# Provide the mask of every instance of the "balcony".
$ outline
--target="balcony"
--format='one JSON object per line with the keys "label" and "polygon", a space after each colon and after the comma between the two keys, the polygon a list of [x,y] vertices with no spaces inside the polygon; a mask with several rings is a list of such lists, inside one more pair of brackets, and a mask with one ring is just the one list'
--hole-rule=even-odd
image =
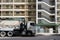
{"label": "balcony", "polygon": [[25,5],[15,5],[14,8],[17,9],[24,9],[25,7]]}
{"label": "balcony", "polygon": [[36,18],[34,17],[28,17],[28,21],[36,21]]}
{"label": "balcony", "polygon": [[13,12],[11,11],[2,11],[2,16],[13,16]]}
{"label": "balcony", "polygon": [[28,16],[34,16],[35,17],[36,16],[35,13],[28,13]]}
{"label": "balcony", "polygon": [[3,0],[4,4],[6,1],[6,3],[13,2],[13,0]]}
{"label": "balcony", "polygon": [[48,10],[44,8],[38,7],[39,10],[44,10],[52,14],[55,14],[55,10]]}
{"label": "balcony", "polygon": [[34,17],[36,16],[36,12],[34,11],[27,11],[26,14],[27,16]]}
{"label": "balcony", "polygon": [[3,13],[2,16],[13,16],[13,14],[11,13]]}
{"label": "balcony", "polygon": [[43,6],[39,4],[38,7],[39,10],[41,10],[41,9],[46,11],[52,14],[56,13],[55,12],[55,7],[51,8],[50,7],[48,11],[47,9],[40,7]]}
{"label": "balcony", "polygon": [[38,24],[42,23],[47,24],[48,24],[48,22],[42,19],[38,19]]}
{"label": "balcony", "polygon": [[41,15],[40,18],[44,18],[52,22],[55,22],[55,18],[49,18],[45,16]]}
{"label": "balcony", "polygon": [[36,0],[28,0],[25,2],[31,3],[36,2]]}
{"label": "balcony", "polygon": [[33,5],[28,5],[27,4],[26,9],[36,9],[36,5],[35,4]]}
{"label": "balcony", "polygon": [[2,9],[13,9],[13,5],[4,5],[3,4]]}
{"label": "balcony", "polygon": [[25,0],[14,0],[14,2],[25,2]]}
{"label": "balcony", "polygon": [[39,12],[38,14],[38,18],[44,18],[50,21],[54,22],[55,21],[55,17],[53,16],[49,16],[49,18],[46,14],[45,16],[41,14],[43,13]]}
{"label": "balcony", "polygon": [[14,14],[14,16],[25,16],[25,12],[23,11],[15,11]]}

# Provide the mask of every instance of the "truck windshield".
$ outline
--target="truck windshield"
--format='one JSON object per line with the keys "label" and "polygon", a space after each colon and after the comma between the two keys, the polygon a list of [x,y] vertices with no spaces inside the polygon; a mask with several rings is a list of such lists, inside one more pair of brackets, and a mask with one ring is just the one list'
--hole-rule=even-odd
{"label": "truck windshield", "polygon": [[34,26],[36,24],[34,23],[30,23],[31,26]]}

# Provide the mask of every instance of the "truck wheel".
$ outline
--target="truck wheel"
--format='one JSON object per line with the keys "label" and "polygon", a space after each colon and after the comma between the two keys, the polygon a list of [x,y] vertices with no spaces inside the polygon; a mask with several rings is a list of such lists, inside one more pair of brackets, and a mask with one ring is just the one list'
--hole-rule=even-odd
{"label": "truck wheel", "polygon": [[29,35],[27,36],[29,36],[33,35],[32,34],[31,30],[30,32],[29,30],[27,34]]}
{"label": "truck wheel", "polygon": [[31,36],[31,34],[32,33],[28,32],[28,35]]}
{"label": "truck wheel", "polygon": [[1,32],[0,36],[1,34],[1,38],[2,37],[6,36],[6,32]]}
{"label": "truck wheel", "polygon": [[25,35],[27,33],[24,31],[23,30],[22,35]]}
{"label": "truck wheel", "polygon": [[9,32],[6,34],[10,37],[13,36],[13,32]]}

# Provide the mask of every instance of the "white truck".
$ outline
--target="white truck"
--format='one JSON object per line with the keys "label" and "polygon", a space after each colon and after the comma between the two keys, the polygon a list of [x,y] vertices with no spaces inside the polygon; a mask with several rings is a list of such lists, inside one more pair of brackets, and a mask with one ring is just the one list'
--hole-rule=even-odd
{"label": "white truck", "polygon": [[[0,24],[0,36],[4,37],[5,36],[10,36],[8,37],[19,34],[20,35],[35,35],[35,30],[34,26],[35,22],[33,21],[28,21],[26,24],[26,22],[16,21],[4,20],[5,21],[1,21]],[[24,26],[23,31],[19,28],[22,27],[20,25],[21,23],[25,23],[23,26]]]}

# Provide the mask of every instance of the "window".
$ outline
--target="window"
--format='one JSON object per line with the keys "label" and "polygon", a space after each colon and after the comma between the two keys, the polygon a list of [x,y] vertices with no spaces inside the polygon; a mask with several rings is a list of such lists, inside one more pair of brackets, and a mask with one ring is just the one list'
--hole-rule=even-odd
{"label": "window", "polygon": [[39,0],[37,1],[41,1],[43,0]]}
{"label": "window", "polygon": [[13,0],[3,0],[3,2],[13,2]]}
{"label": "window", "polygon": [[21,11],[21,13],[24,13],[24,11]]}
{"label": "window", "polygon": [[2,5],[2,8],[5,9],[12,9],[13,7],[13,5]]}
{"label": "window", "polygon": [[41,17],[41,12],[38,12],[38,17]]}
{"label": "window", "polygon": [[9,12],[8,11],[4,12],[7,14],[5,15],[9,15]]}
{"label": "window", "polygon": [[31,26],[34,26],[36,24],[34,23],[30,23]]}
{"label": "window", "polygon": [[50,11],[51,13],[55,13],[55,8],[54,7],[49,9],[52,11]]}
{"label": "window", "polygon": [[21,0],[21,2],[25,2],[25,0]]}
{"label": "window", "polygon": [[29,11],[28,12],[28,16],[29,16],[33,15],[31,13],[33,12]]}
{"label": "window", "polygon": [[28,2],[31,2],[31,0],[28,0]]}
{"label": "window", "polygon": [[57,11],[58,16],[60,13],[60,11]]}
{"label": "window", "polygon": [[39,5],[38,3],[38,9],[41,9],[42,8],[40,3]]}
{"label": "window", "polygon": [[31,9],[31,5],[28,5],[28,9]]}
{"label": "window", "polygon": [[20,12],[21,11],[16,11],[16,14],[19,14]]}
{"label": "window", "polygon": [[21,5],[21,9],[24,9],[24,5]]}
{"label": "window", "polygon": [[9,13],[7,10],[5,13]]}
{"label": "window", "polygon": [[31,18],[28,18],[28,21],[31,21]]}
{"label": "window", "polygon": [[21,7],[18,5],[16,5],[16,9],[19,9]]}
{"label": "window", "polygon": [[36,0],[31,0],[34,2],[36,2]]}
{"label": "window", "polygon": [[21,0],[14,0],[14,2],[21,2]]}
{"label": "window", "polygon": [[35,10],[36,6],[37,5],[32,5],[32,9],[33,7]]}

